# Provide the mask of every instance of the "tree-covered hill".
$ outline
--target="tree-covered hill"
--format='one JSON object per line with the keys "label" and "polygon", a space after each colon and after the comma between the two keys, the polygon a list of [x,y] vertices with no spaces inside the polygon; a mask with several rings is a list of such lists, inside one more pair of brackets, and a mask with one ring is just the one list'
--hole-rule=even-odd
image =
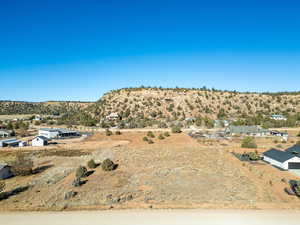
{"label": "tree-covered hill", "polygon": [[24,114],[32,114],[51,115],[56,114],[71,113],[75,113],[87,107],[93,103],[87,102],[59,102],[55,101],[47,102],[31,102],[9,101],[0,101],[0,115]]}

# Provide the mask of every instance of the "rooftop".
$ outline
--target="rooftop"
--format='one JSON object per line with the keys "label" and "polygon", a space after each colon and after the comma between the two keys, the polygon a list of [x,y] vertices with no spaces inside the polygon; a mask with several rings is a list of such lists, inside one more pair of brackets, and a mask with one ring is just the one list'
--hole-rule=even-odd
{"label": "rooftop", "polygon": [[8,166],[7,164],[0,164],[0,170]]}
{"label": "rooftop", "polygon": [[19,143],[20,141],[16,139],[3,139],[5,140],[0,140],[0,142],[4,142],[2,143],[8,144]]}
{"label": "rooftop", "polygon": [[39,130],[53,132],[57,132],[58,130],[59,129],[49,128],[40,128]]}
{"label": "rooftop", "polygon": [[286,132],[276,131],[278,130],[274,130],[270,131],[274,134],[278,134],[287,135],[289,134]]}
{"label": "rooftop", "polygon": [[12,131],[3,129],[0,129],[0,133],[8,133],[8,134],[12,133]]}
{"label": "rooftop", "polygon": [[70,130],[63,128],[40,128],[40,130],[45,131],[52,132],[67,133],[73,133],[77,131]]}
{"label": "rooftop", "polygon": [[263,155],[273,159],[282,163],[294,157],[296,157],[296,156],[290,153],[285,151],[281,151],[276,149],[271,149],[263,153]]}
{"label": "rooftop", "polygon": [[268,132],[268,130],[260,128],[259,126],[229,126],[229,129],[231,133],[259,133]]}
{"label": "rooftop", "polygon": [[298,153],[296,154],[300,155],[300,146],[299,145],[295,145],[291,147],[287,149],[286,148],[286,152],[293,153],[291,154]]}
{"label": "rooftop", "polygon": [[45,141],[49,141],[47,140],[49,139],[43,136],[37,136],[34,138],[39,138]]}

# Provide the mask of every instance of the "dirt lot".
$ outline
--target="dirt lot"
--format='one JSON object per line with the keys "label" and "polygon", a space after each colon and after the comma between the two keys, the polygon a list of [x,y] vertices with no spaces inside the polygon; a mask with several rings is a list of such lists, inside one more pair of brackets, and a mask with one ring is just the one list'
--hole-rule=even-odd
{"label": "dirt lot", "polygon": [[[1,150],[0,155],[0,161],[8,161],[13,159],[17,152],[24,152],[33,159],[36,167],[42,168],[39,173],[25,177],[15,177],[6,180],[6,191],[16,190],[6,199],[0,201],[0,210],[61,210],[147,208],[220,208],[249,209],[300,209],[300,201],[297,197],[286,195],[283,189],[289,185],[281,179],[299,179],[288,172],[279,170],[264,163],[252,164],[239,161],[231,152],[242,152],[250,150],[240,148],[240,139],[216,141],[196,141],[184,133],[172,135],[163,140],[156,138],[160,132],[155,133],[154,144],[149,144],[141,139],[145,136],[145,132],[125,132],[121,135],[107,136],[103,133],[98,133],[85,139],[77,139],[65,140],[43,148],[31,147]],[[92,158],[100,163],[108,157],[118,164],[117,170],[110,172],[105,172],[99,167],[95,169],[91,175],[85,178],[86,183],[80,187],[73,187],[72,183],[75,177],[74,172],[79,165],[86,165],[87,161]],[[257,139],[260,152],[276,146],[273,139]],[[65,200],[65,194],[71,191],[77,192],[76,196]],[[282,146],[283,147],[292,145],[296,140],[292,140]]]}

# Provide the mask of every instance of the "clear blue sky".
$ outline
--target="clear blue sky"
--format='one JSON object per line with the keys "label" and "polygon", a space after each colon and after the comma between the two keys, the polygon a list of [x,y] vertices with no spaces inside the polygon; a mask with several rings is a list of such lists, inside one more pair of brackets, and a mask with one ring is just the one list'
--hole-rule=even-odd
{"label": "clear blue sky", "polygon": [[169,87],[199,87],[203,86],[243,91],[295,91],[300,89],[300,0],[241,0],[237,1],[165,0],[92,0],[86,1],[72,0],[0,0],[0,99],[36,101],[51,100],[96,100],[106,91],[124,87],[145,85]]}

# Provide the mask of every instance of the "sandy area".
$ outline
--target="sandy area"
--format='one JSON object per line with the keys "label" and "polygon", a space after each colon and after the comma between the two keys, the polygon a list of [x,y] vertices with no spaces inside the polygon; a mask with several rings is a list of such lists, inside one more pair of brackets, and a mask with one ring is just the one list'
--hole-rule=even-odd
{"label": "sandy area", "polygon": [[51,213],[47,212],[39,213],[4,213],[0,214],[1,224],[12,225],[42,225],[85,225],[89,224],[122,225],[194,225],[198,224],[213,225],[283,225],[299,225],[300,215],[299,211],[252,211],[202,210],[147,210],[127,211],[114,211],[66,212]]}
{"label": "sandy area", "polygon": [[[27,152],[32,158],[36,166],[46,166],[45,170],[37,174],[26,177],[16,177],[6,180],[6,191],[30,185],[28,189],[11,196],[7,199],[0,201],[0,211],[37,210],[37,211],[52,210],[105,210],[113,208],[114,210],[127,209],[165,209],[169,208],[184,209],[264,209],[272,210],[285,209],[300,209],[300,202],[297,197],[287,195],[283,189],[290,186],[286,181],[300,179],[287,171],[281,171],[265,163],[252,164],[239,161],[231,152],[254,151],[241,148],[241,139],[215,141],[207,140],[198,141],[191,138],[186,133],[174,134],[161,141],[157,137],[162,132],[155,132],[154,144],[149,144],[143,140],[146,132],[124,132],[120,135],[107,136],[103,133],[98,133],[84,140],[79,139],[61,140],[58,144],[42,148],[6,149],[0,152],[0,160],[12,159],[18,151]],[[92,174],[84,179],[86,183],[80,187],[73,187],[74,171],[80,165],[86,165],[87,161],[92,158],[97,162],[101,162],[106,158],[110,158],[119,165],[116,171],[105,172],[99,167],[93,170]],[[257,139],[258,151],[262,152],[276,145],[272,139]],[[72,190],[78,194],[70,199],[66,200],[64,195]],[[286,147],[294,143],[287,142]]]}

